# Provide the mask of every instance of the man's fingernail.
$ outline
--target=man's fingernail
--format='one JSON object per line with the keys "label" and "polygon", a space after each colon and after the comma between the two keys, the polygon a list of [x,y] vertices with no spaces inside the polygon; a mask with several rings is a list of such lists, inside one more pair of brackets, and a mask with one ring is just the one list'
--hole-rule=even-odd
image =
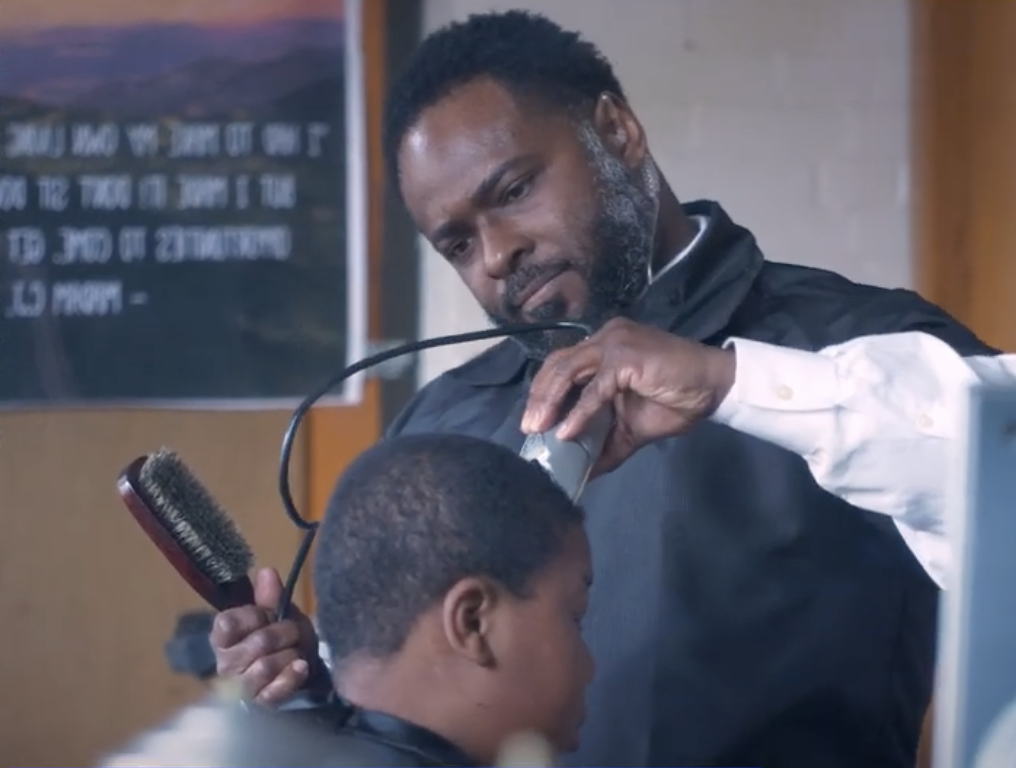
{"label": "man's fingernail", "polygon": [[309,672],[309,666],[307,662],[303,659],[299,659],[293,662],[292,667],[295,672],[299,674],[304,674]]}
{"label": "man's fingernail", "polygon": [[225,613],[218,613],[213,620],[213,629],[225,634],[231,634],[234,628],[234,623],[231,617]]}

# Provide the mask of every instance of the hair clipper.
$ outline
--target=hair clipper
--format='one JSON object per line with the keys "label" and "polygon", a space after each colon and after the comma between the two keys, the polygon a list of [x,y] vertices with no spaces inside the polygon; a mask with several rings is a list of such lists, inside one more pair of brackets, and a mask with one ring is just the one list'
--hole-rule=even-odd
{"label": "hair clipper", "polygon": [[591,470],[601,453],[607,437],[613,425],[614,417],[613,408],[604,408],[597,412],[580,435],[573,440],[562,440],[556,436],[556,426],[544,432],[531,435],[527,438],[520,452],[521,458],[537,463],[545,469],[565,491],[573,502],[577,501],[583,491]]}

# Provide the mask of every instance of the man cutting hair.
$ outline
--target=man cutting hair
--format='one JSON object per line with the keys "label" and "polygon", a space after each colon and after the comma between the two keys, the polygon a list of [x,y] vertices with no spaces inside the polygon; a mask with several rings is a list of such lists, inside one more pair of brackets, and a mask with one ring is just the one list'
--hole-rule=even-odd
{"label": "man cutting hair", "polygon": [[[933,679],[938,587],[945,568],[933,550],[941,541],[940,510],[914,488],[908,448],[948,437],[948,416],[921,408],[984,369],[961,359],[974,356],[990,367],[993,351],[947,314],[911,292],[859,285],[831,272],[766,261],[754,237],[713,201],[680,202],[652,158],[649,141],[609,63],[592,44],[540,16],[514,11],[473,16],[427,37],[388,97],[384,148],[403,199],[420,231],[459,274],[494,324],[553,319],[584,320],[598,331],[587,341],[562,332],[503,342],[426,386],[398,418],[390,435],[440,431],[472,435],[518,449],[527,433],[551,428],[561,417],[560,404],[576,384],[584,394],[563,425],[562,437],[573,435],[595,410],[610,404],[618,417],[594,479],[583,494],[596,581],[584,631],[598,665],[576,765],[912,766]],[[293,623],[242,633],[213,632],[221,671],[244,676],[269,704],[306,682],[311,628]],[[889,444],[901,470],[864,464],[872,446]],[[901,370],[902,399],[881,410],[873,404]],[[249,671],[256,658],[265,663],[258,678]]]}

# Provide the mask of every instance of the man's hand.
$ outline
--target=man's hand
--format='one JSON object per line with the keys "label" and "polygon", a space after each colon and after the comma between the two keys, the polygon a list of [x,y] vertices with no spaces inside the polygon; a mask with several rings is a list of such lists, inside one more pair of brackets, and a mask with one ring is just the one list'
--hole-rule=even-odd
{"label": "man's hand", "polygon": [[290,618],[281,622],[274,622],[275,613],[283,588],[280,576],[274,569],[260,569],[254,580],[255,604],[226,610],[216,616],[210,638],[220,676],[240,678],[247,695],[264,706],[278,706],[307,685],[324,686],[324,665],[318,653],[318,639],[311,621],[293,605],[290,609]]}
{"label": "man's hand", "polygon": [[609,403],[614,405],[616,421],[593,475],[613,470],[642,446],[659,439],[681,434],[714,412],[729,392],[735,376],[734,352],[711,347],[623,319],[614,319],[586,341],[550,354],[533,380],[521,429],[528,434],[548,430],[564,415],[558,412],[573,386],[585,385],[580,398],[556,431],[560,439],[571,439],[580,433],[594,414]]}

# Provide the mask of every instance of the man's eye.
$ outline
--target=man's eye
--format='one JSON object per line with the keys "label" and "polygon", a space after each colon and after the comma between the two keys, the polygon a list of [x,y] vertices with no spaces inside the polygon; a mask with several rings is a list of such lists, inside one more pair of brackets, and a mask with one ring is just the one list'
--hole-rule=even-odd
{"label": "man's eye", "polygon": [[504,204],[509,204],[517,201],[523,198],[529,190],[530,184],[530,180],[526,179],[517,182],[508,187],[502,196],[502,200]]}
{"label": "man's eye", "polygon": [[445,254],[448,259],[458,259],[465,255],[469,245],[468,241],[464,240],[458,240],[445,250]]}

